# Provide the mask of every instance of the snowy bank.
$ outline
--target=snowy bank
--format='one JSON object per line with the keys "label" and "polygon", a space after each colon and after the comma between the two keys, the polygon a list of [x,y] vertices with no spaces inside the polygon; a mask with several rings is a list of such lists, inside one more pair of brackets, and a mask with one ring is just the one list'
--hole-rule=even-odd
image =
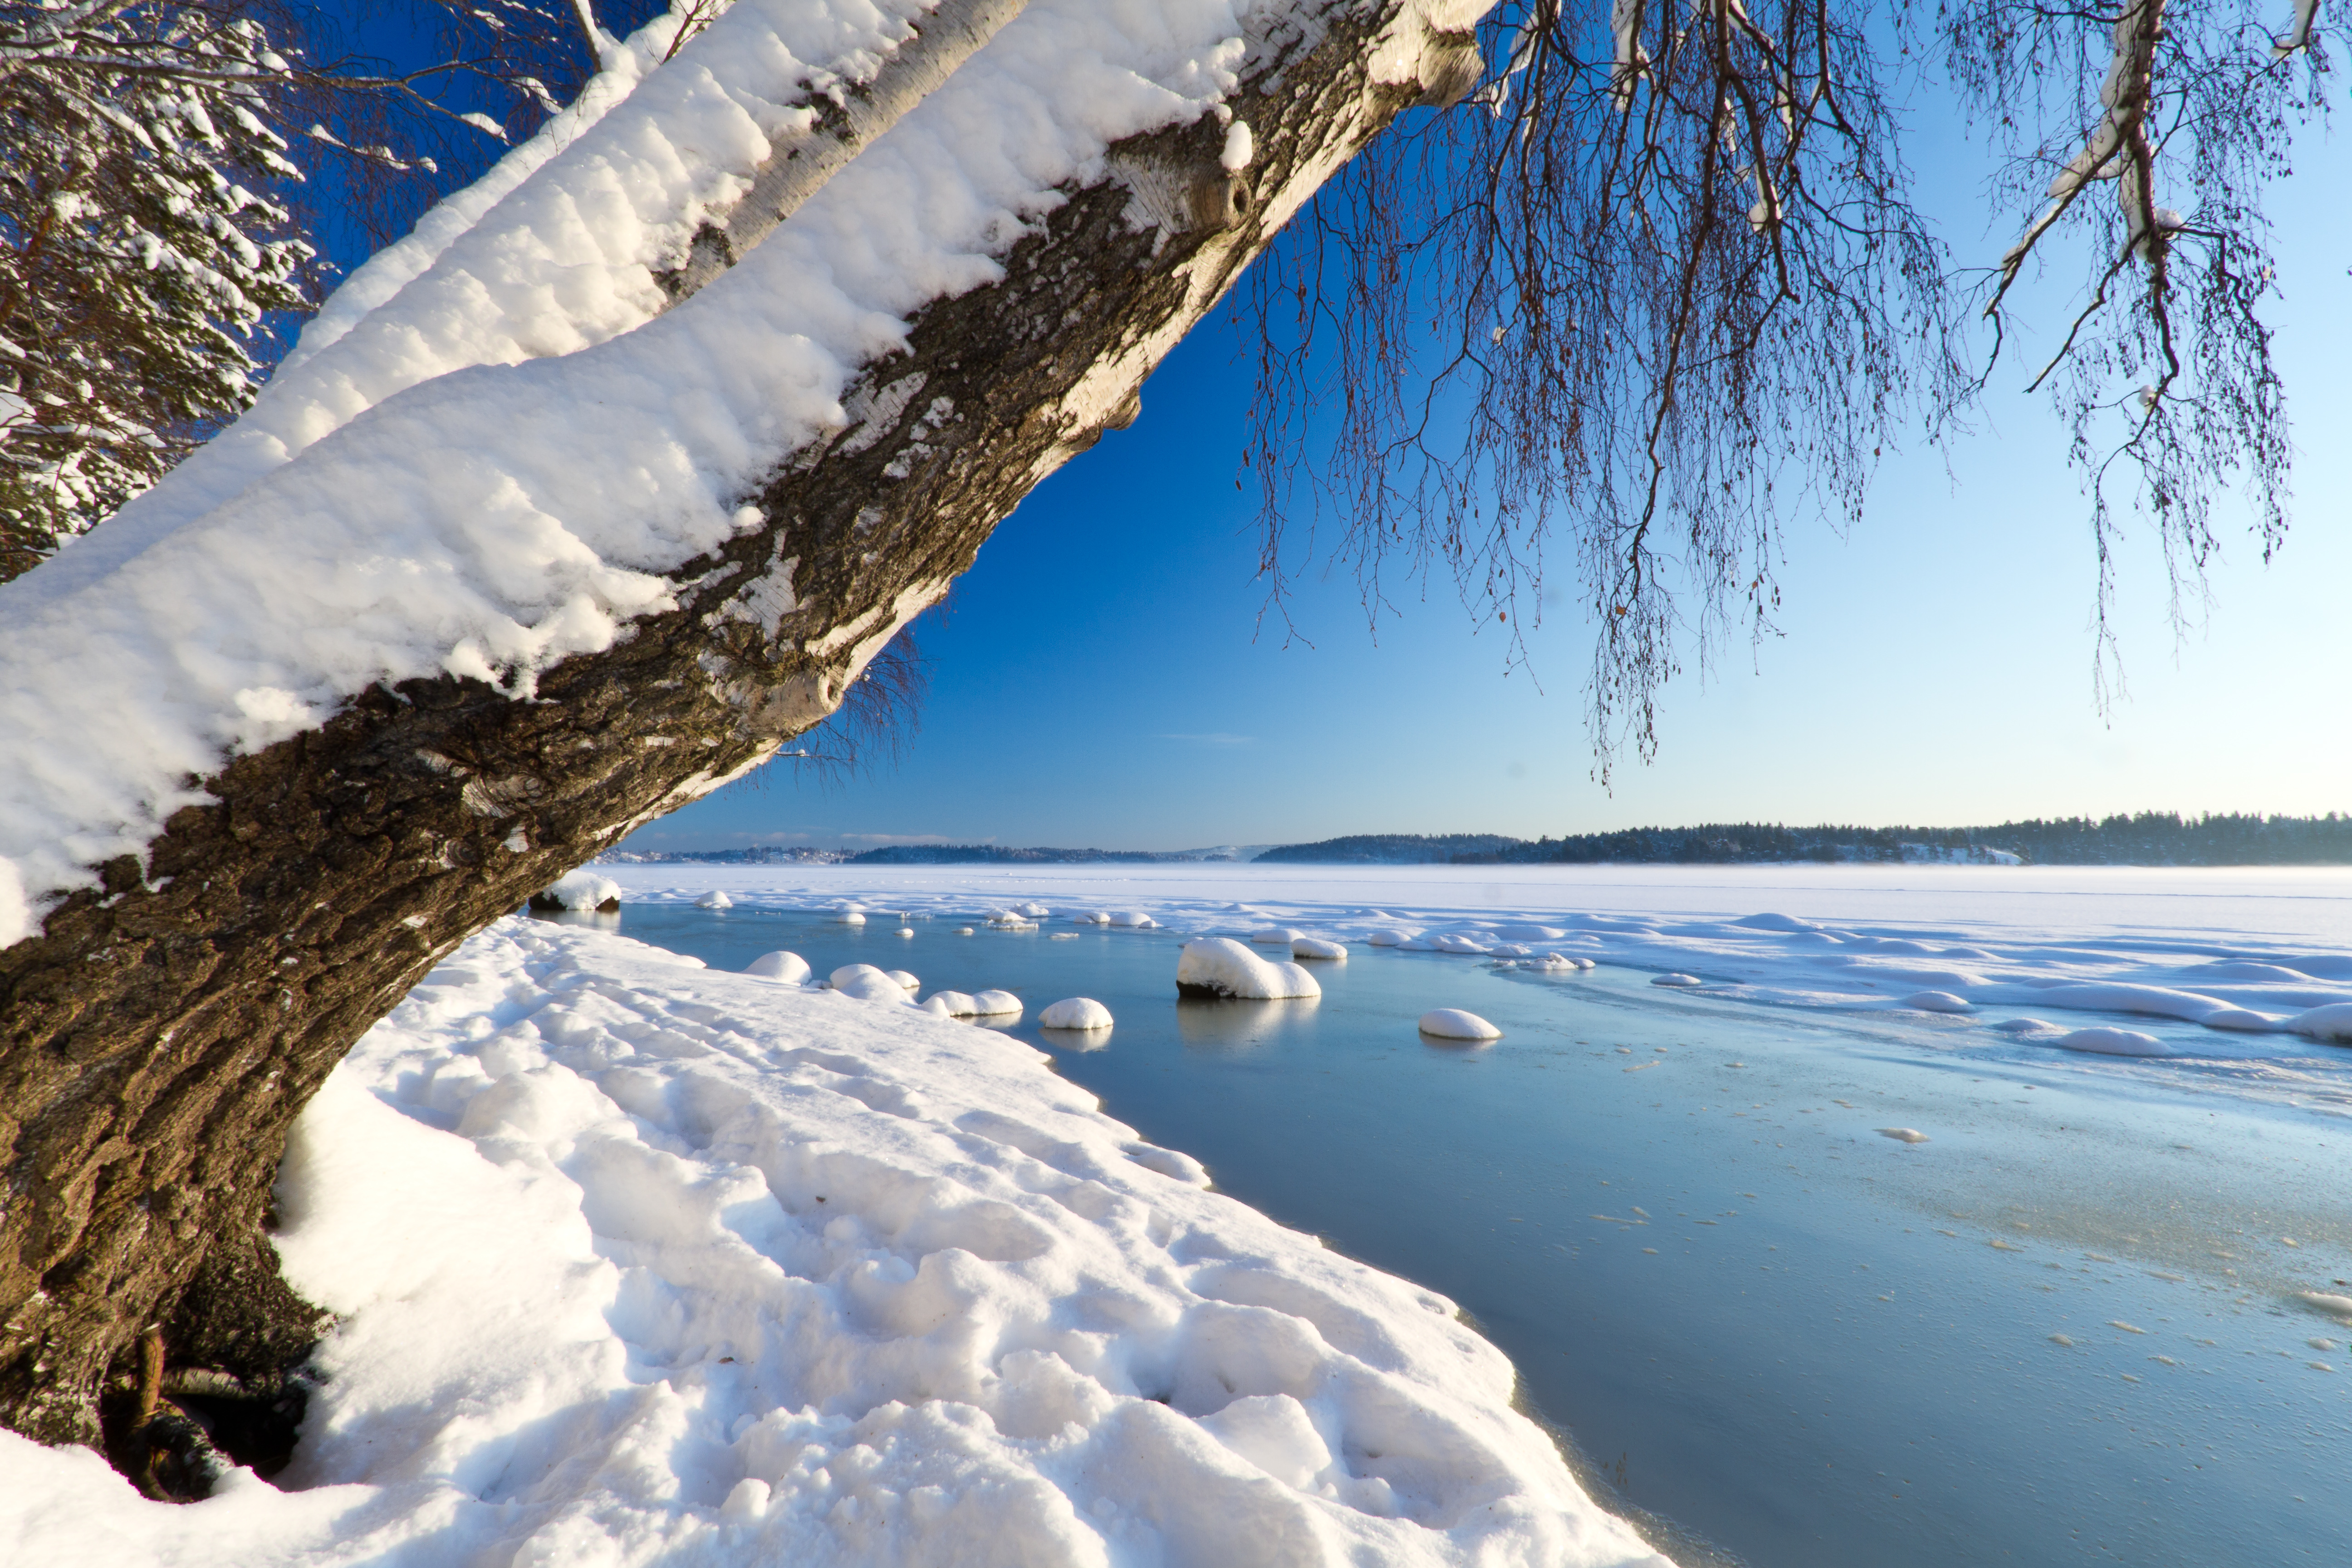
{"label": "snowy bank", "polygon": [[281,1185],[281,1255],[295,1284],[341,1314],[285,1492],[238,1473],[213,1500],[183,1508],[143,1501],[94,1456],[0,1435],[0,1532],[30,1562],[1024,1564],[1664,1563],[1577,1488],[1549,1439],[1511,1407],[1513,1369],[1435,1294],[1346,1259],[1208,1189],[1196,1162],[1142,1142],[1020,1041],[910,1009],[723,973],[597,931],[509,921],[470,942],[365,1038],[299,1121]]}

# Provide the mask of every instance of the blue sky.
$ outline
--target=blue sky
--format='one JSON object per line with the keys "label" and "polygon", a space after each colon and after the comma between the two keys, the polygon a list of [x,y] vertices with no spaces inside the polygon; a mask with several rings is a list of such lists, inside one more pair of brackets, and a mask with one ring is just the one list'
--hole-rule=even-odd
{"label": "blue sky", "polygon": [[945,622],[917,627],[934,676],[919,731],[899,764],[828,784],[780,763],[637,833],[632,847],[713,848],[768,843],[857,847],[914,840],[1149,848],[1304,840],[1368,831],[1560,833],[1723,819],[1947,824],[2147,809],[2315,812],[2352,808],[2352,531],[2346,528],[2352,468],[2342,433],[2352,412],[2352,222],[2324,195],[2341,177],[2341,150],[2320,145],[2272,198],[2287,300],[2275,314],[2299,451],[2293,538],[2267,570],[2251,539],[2234,530],[2200,626],[2175,639],[2162,562],[2139,541],[2119,573],[2127,698],[2103,719],[2093,704],[2091,617],[2095,577],[2084,499],[2064,461],[2065,430],[2041,400],[1999,395],[1971,437],[1889,461],[1853,535],[1799,530],[1783,573],[1785,636],[1749,654],[1744,643],[1669,690],[1656,763],[1623,762],[1608,789],[1596,781],[1582,717],[1587,626],[1574,613],[1550,616],[1534,641],[1536,673],[1507,673],[1501,638],[1475,626],[1443,581],[1370,634],[1351,579],[1308,577],[1293,612],[1306,641],[1263,624],[1250,500],[1234,484],[1249,384],[1223,315],[1199,329],[1146,385],[1141,420],[1066,467],[1004,522],[957,590]]}
{"label": "blue sky", "polygon": [[[2328,195],[2344,188],[2344,151],[2314,132],[2269,201],[2287,298],[2273,311],[2298,447],[2294,536],[2273,566],[2234,523],[2201,626],[2176,640],[2162,563],[2142,541],[2120,563],[2120,628],[2129,695],[2103,718],[2092,700],[2094,552],[2063,428],[2044,401],[1996,391],[1973,437],[1890,459],[1852,537],[1802,526],[1790,539],[1780,640],[1732,647],[1666,693],[1655,763],[1624,758],[1607,789],[1597,781],[1583,715],[1590,629],[1570,604],[1532,638],[1535,670],[1507,673],[1502,638],[1475,626],[1443,579],[1370,632],[1351,579],[1304,577],[1291,611],[1303,639],[1265,624],[1251,499],[1235,486],[1249,370],[1222,311],[1196,331],[1144,388],[1143,418],[1064,468],[1002,524],[948,606],[915,628],[933,672],[919,730],[898,764],[825,782],[782,762],[633,836],[634,848],[717,848],[767,844],[859,847],[913,840],[1153,848],[1313,839],[1358,831],[1495,831],[1528,837],[1724,819],[1939,825],[2137,810],[2351,811],[2352,457],[2352,216]],[[1948,239],[1964,265],[1998,257],[2014,226],[1974,197],[1984,169],[1933,90],[1921,89],[1911,148],[1918,192],[1955,219]],[[380,17],[394,55],[422,46]]]}

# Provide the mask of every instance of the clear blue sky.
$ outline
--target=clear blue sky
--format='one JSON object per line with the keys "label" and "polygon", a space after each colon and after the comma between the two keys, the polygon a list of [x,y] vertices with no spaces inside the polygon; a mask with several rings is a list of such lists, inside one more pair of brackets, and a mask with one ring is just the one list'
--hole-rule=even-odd
{"label": "clear blue sky", "polygon": [[935,675],[918,735],[900,764],[827,785],[781,763],[638,833],[633,847],[715,848],[765,843],[859,847],[911,840],[1150,848],[1300,840],[1370,831],[1495,831],[1528,837],[1707,820],[1946,824],[2146,809],[2322,812],[2352,808],[2352,464],[2343,433],[2352,419],[2352,221],[2325,193],[2343,189],[2343,149],[2317,144],[2272,200],[2288,300],[2275,314],[2298,447],[2294,536],[2272,567],[2236,525],[2201,627],[2175,641],[2162,564],[2149,547],[2128,552],[2120,569],[2127,699],[2102,720],[2091,689],[2094,554],[2063,427],[2042,402],[2005,394],[1948,457],[1919,449],[1888,464],[1853,536],[1800,531],[1783,574],[1785,637],[1684,679],[1668,693],[1657,763],[1622,764],[1611,791],[1595,782],[1581,715],[1587,627],[1572,612],[1549,617],[1534,645],[1541,686],[1505,668],[1500,638],[1476,630],[1444,583],[1371,636],[1346,576],[1307,583],[1296,613],[1311,647],[1260,626],[1252,512],[1234,483],[1248,379],[1222,315],[1198,331],[1146,385],[1142,419],[1066,468],[1002,525],[956,593],[945,625],[918,625]]}

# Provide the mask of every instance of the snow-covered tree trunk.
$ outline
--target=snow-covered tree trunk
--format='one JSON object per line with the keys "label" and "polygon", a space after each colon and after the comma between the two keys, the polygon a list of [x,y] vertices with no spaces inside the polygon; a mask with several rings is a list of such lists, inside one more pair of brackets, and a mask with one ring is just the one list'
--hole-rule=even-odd
{"label": "snow-covered tree trunk", "polygon": [[[1215,109],[1114,140],[1039,217],[1004,237],[992,281],[939,288],[852,369],[833,427],[808,440],[783,418],[739,466],[753,481],[726,496],[732,534],[652,574],[660,583],[606,637],[518,675],[494,658],[356,682],[331,706],[228,678],[249,723],[141,827],[75,838],[82,869],[0,872],[0,905],[21,880],[26,935],[0,952],[0,1132],[6,1182],[0,1227],[0,1421],[48,1441],[95,1439],[100,1386],[137,1366],[142,1333],[161,1326],[166,1357],[259,1372],[299,1339],[301,1315],[265,1264],[268,1194],[289,1122],[352,1043],[460,941],[638,825],[738,776],[834,710],[873,655],[968,566],[994,525],[1061,462],[1137,415],[1139,383],[1323,180],[1407,105],[1460,94],[1476,72],[1467,36],[1486,0],[1262,0],[1233,6],[1238,35]],[[523,378],[520,368],[467,372],[517,432],[568,428],[562,380]],[[356,509],[375,479],[335,441],[320,441],[278,477]],[[682,328],[748,276],[709,287],[656,323]],[[0,761],[0,783],[55,760],[30,743]],[[102,750],[113,699],[93,691],[84,721]],[[682,329],[661,342],[682,356],[699,340]]]}

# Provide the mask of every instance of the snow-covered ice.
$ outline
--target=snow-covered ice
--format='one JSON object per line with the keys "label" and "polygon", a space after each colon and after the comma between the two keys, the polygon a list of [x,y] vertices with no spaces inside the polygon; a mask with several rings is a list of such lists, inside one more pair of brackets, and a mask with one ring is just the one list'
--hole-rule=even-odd
{"label": "snow-covered ice", "polygon": [[1439,1038],[1481,1041],[1501,1038],[1502,1031],[1486,1018],[1463,1009],[1441,1008],[1423,1013],[1418,1022],[1419,1032]]}
{"label": "snow-covered ice", "polygon": [[712,889],[696,900],[697,906],[707,910],[725,910],[733,908],[733,900],[722,889]]}
{"label": "snow-covered ice", "polygon": [[1180,991],[1192,991],[1237,998],[1265,999],[1315,998],[1321,994],[1319,984],[1297,963],[1269,962],[1232,939],[1213,937],[1188,942],[1181,952],[1176,979]]}
{"label": "snow-covered ice", "polygon": [[1916,1010],[1946,1014],[1964,1014],[1972,1010],[1971,1005],[1962,998],[1944,991],[1927,991],[1915,994],[1904,999],[1903,1005]]}
{"label": "snow-covered ice", "polygon": [[2161,1057],[2176,1054],[2155,1036],[2139,1031],[2109,1026],[2095,1026],[2066,1032],[2044,1042],[2059,1048],[2080,1052],[2128,1057]]}
{"label": "snow-covered ice", "polygon": [[1144,1142],[1016,1039],[924,1016],[713,970],[598,931],[511,920],[470,941],[364,1039],[298,1121],[279,1189],[281,1257],[294,1284],[340,1314],[286,1491],[237,1473],[206,1503],[148,1503],[94,1454],[0,1435],[0,1534],[26,1563],[718,1564],[758,1562],[1108,1568],[1109,1564],[1665,1563],[1579,1489],[1548,1436],[1513,1408],[1513,1369],[1434,1293],[1347,1259],[1211,1190],[1188,1156]]}
{"label": "snow-covered ice", "polygon": [[1331,962],[1345,962],[1349,953],[1343,943],[1300,934],[1289,943],[1293,959]]}
{"label": "snow-covered ice", "polygon": [[[2201,1028],[2221,1054],[2288,1054],[2351,1041],[2352,870],[1960,868],[1301,868],[1181,863],[1149,867],[978,868],[744,868],[725,885],[766,907],[821,910],[859,900],[942,919],[1031,909],[1076,912],[1129,906],[1180,936],[1245,938],[1257,931],[1315,930],[1322,939],[1407,952],[1444,951],[1444,937],[1487,950],[1486,962],[1538,974],[1570,974],[1601,964],[1698,991],[1715,1002],[1837,1011],[1935,1009],[2021,1041],[2134,1016]],[[670,868],[608,867],[635,902],[688,902],[711,879],[683,884]]]}
{"label": "snow-covered ice", "polygon": [[1048,1005],[1038,1016],[1039,1026],[1051,1029],[1083,1031],[1107,1030],[1113,1026],[1113,1016],[1105,1005],[1090,998],[1073,997],[1061,1000]]}
{"label": "snow-covered ice", "polygon": [[2337,1002],[2314,1007],[2284,1021],[2284,1027],[2297,1034],[2319,1040],[2352,1044],[2352,1002]]}

